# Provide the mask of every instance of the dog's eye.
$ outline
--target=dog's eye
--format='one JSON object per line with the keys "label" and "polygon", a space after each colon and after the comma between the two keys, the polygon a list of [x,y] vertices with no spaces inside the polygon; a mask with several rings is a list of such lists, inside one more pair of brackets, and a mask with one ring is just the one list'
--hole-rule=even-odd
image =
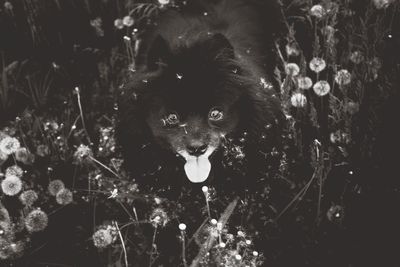
{"label": "dog's eye", "polygon": [[163,122],[165,126],[174,126],[178,124],[179,122],[179,118],[177,114],[175,113],[172,113],[168,114],[165,118],[164,120],[163,118]]}
{"label": "dog's eye", "polygon": [[223,112],[219,109],[215,108],[213,109],[211,109],[209,113],[209,120],[214,121],[218,121],[222,120],[224,115],[223,116]]}

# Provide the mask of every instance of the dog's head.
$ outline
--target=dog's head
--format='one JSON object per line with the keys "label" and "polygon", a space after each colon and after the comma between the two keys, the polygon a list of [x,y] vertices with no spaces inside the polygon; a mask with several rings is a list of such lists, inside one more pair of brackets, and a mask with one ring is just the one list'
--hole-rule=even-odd
{"label": "dog's head", "polygon": [[153,138],[158,144],[183,158],[186,162],[184,167],[187,178],[192,182],[197,183],[205,181],[209,175],[213,153],[221,146],[225,136],[244,129],[263,116],[269,116],[260,114],[262,97],[253,91],[254,83],[254,78],[245,74],[242,66],[238,62],[233,48],[229,41],[221,34],[214,34],[194,43],[193,45],[171,49],[167,42],[160,36],[155,39],[149,50],[147,58],[146,76],[136,86],[136,92],[139,92],[138,101],[145,124]]}

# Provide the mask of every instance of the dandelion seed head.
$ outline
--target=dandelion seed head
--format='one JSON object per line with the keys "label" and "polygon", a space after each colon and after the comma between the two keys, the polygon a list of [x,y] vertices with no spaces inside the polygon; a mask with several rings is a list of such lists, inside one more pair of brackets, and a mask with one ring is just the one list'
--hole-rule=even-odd
{"label": "dandelion seed head", "polygon": [[16,138],[8,136],[7,136],[0,140],[0,151],[6,155],[9,155],[15,153],[20,147],[20,142]]}
{"label": "dandelion seed head", "polygon": [[345,111],[352,115],[353,115],[359,111],[359,104],[355,102],[351,101],[349,101],[345,106]]}
{"label": "dandelion seed head", "polygon": [[159,4],[162,5],[166,5],[170,3],[170,0],[158,0]]}
{"label": "dandelion seed head", "polygon": [[290,102],[291,100],[291,105],[298,108],[303,107],[307,104],[307,100],[306,96],[301,93],[294,93],[291,97]]}
{"label": "dandelion seed head", "polygon": [[26,229],[30,232],[38,232],[43,230],[47,227],[48,223],[48,217],[46,213],[39,209],[31,211],[26,217],[25,220],[25,225]]}
{"label": "dandelion seed head", "polygon": [[93,241],[95,247],[100,248],[104,248],[108,246],[113,243],[113,238],[109,230],[103,229],[99,229],[94,233],[92,237]]}
{"label": "dandelion seed head", "polygon": [[41,144],[37,146],[36,150],[36,154],[41,157],[45,157],[45,156],[49,155],[49,147],[47,145]]}
{"label": "dandelion seed head", "polygon": [[16,176],[12,175],[8,175],[1,183],[1,186],[2,190],[5,195],[13,196],[17,194],[21,191],[22,187],[22,182],[20,178]]}
{"label": "dandelion seed head", "polygon": [[317,94],[319,96],[323,96],[327,95],[330,91],[330,86],[328,82],[323,80],[321,80],[314,84],[313,89],[316,95]]}
{"label": "dandelion seed head", "polygon": [[26,206],[31,206],[38,200],[38,196],[36,192],[33,190],[28,190],[23,192],[22,192],[19,198],[22,204],[24,204]]}
{"label": "dandelion seed head", "polygon": [[335,28],[329,25],[325,26],[322,30],[323,34],[329,39],[332,39],[333,38],[336,31]]}
{"label": "dandelion seed head", "polygon": [[182,223],[180,223],[178,227],[181,231],[185,231],[186,229],[186,224]]}
{"label": "dandelion seed head", "polygon": [[257,257],[259,254],[257,251],[254,251],[252,252],[253,256]]}
{"label": "dandelion seed head", "polygon": [[19,257],[23,255],[22,254],[24,249],[24,242],[20,241],[15,242],[8,239],[6,239],[0,238],[0,259],[14,259]]}
{"label": "dandelion seed head", "polygon": [[236,260],[240,261],[242,258],[242,256],[238,254],[236,254],[235,257]]}
{"label": "dandelion seed head", "polygon": [[297,76],[299,74],[300,70],[299,66],[295,63],[288,63],[287,65],[286,63],[285,70],[286,74],[292,76]]}
{"label": "dandelion seed head", "polygon": [[202,189],[203,193],[207,193],[208,191],[208,187],[207,186],[203,186]]}
{"label": "dandelion seed head", "polygon": [[21,147],[16,150],[15,155],[16,160],[25,163],[23,164],[28,164],[29,160],[31,159],[29,151],[26,148],[22,147]]}
{"label": "dandelion seed head", "polygon": [[297,83],[299,88],[305,90],[307,90],[311,88],[313,84],[311,78],[307,77],[298,77],[297,79]]}
{"label": "dandelion seed head", "polygon": [[310,12],[311,15],[319,19],[323,18],[326,13],[325,9],[320,5],[315,5],[311,7]]}
{"label": "dandelion seed head", "polygon": [[[0,220],[0,241],[2,237],[3,238],[11,239],[13,238],[15,233],[11,224],[10,221]],[[0,243],[0,248],[1,246],[1,241]]]}
{"label": "dandelion seed head", "polygon": [[68,189],[64,188],[60,190],[59,190],[57,194],[56,195],[56,202],[61,205],[67,205],[71,203],[72,203],[73,199],[73,193]]}
{"label": "dandelion seed head", "polygon": [[350,60],[355,64],[357,64],[361,63],[364,59],[364,57],[361,51],[353,51],[350,56]]}
{"label": "dandelion seed head", "polygon": [[222,242],[220,244],[219,242],[219,246],[222,248],[225,248],[226,247],[226,243]]}
{"label": "dandelion seed head", "polygon": [[122,21],[124,26],[131,27],[134,23],[134,19],[130,16],[125,16]]}
{"label": "dandelion seed head", "polygon": [[310,69],[316,73],[318,73],[322,71],[326,68],[326,63],[324,59],[318,57],[315,57],[310,61],[309,65]]}
{"label": "dandelion seed head", "polygon": [[118,18],[119,19],[115,19],[114,22],[114,24],[115,28],[119,29],[123,29],[124,27],[124,25],[123,20]]}
{"label": "dandelion seed head", "polygon": [[12,165],[14,166],[11,166],[7,168],[5,173],[5,177],[12,176],[16,176],[20,178],[22,177],[24,172],[22,168],[17,165]]}
{"label": "dandelion seed head", "polygon": [[12,3],[8,1],[4,2],[4,8],[7,10],[12,11],[13,7]]}
{"label": "dandelion seed head", "polygon": [[81,144],[77,149],[74,155],[75,157],[82,158],[89,156],[93,155],[92,154],[92,152],[90,148],[86,145]]}
{"label": "dandelion seed head", "polygon": [[56,196],[59,191],[65,188],[64,182],[58,179],[57,179],[52,181],[51,181],[48,186],[48,190],[51,196]]}
{"label": "dandelion seed head", "polygon": [[349,71],[345,69],[340,69],[335,76],[335,81],[337,84],[342,86],[345,85],[349,84],[351,81],[351,75]]}
{"label": "dandelion seed head", "polygon": [[0,206],[0,222],[6,222],[10,221],[10,218],[8,210],[1,205]]}

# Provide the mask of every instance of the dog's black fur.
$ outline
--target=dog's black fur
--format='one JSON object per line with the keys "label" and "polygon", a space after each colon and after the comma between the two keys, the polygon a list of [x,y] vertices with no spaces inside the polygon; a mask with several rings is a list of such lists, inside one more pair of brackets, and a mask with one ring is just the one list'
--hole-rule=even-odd
{"label": "dog's black fur", "polygon": [[[226,187],[233,186],[237,189],[252,186],[252,182],[265,174],[267,165],[264,152],[268,153],[279,141],[281,112],[279,99],[273,86],[273,70],[275,65],[274,46],[274,37],[280,23],[278,16],[280,9],[275,1],[250,1],[233,0],[229,1],[189,1],[186,10],[164,12],[144,44],[147,51],[141,65],[122,94],[120,106],[121,116],[117,132],[117,136],[125,157],[126,165],[134,178],[140,184],[177,193],[183,185],[192,185],[184,174],[184,161],[179,151],[189,151],[194,146],[216,147],[210,158],[212,166],[210,174],[205,182]],[[224,164],[230,148],[228,144],[236,143],[242,145],[245,158],[240,160],[241,169],[235,162]],[[211,122],[208,116],[215,106],[223,115],[223,119]],[[171,112],[179,117],[179,121],[171,122],[169,116]],[[267,86],[261,82],[262,77],[272,86]]]}

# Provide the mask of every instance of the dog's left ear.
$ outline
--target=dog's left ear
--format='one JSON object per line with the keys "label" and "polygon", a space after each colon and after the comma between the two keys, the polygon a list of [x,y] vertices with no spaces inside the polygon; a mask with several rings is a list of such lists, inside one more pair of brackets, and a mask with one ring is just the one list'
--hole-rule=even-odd
{"label": "dog's left ear", "polygon": [[224,35],[220,33],[213,34],[210,38],[205,41],[205,45],[209,48],[210,55],[217,56],[221,55],[222,56],[232,59],[235,57],[234,53],[234,49],[230,42],[229,41]]}

